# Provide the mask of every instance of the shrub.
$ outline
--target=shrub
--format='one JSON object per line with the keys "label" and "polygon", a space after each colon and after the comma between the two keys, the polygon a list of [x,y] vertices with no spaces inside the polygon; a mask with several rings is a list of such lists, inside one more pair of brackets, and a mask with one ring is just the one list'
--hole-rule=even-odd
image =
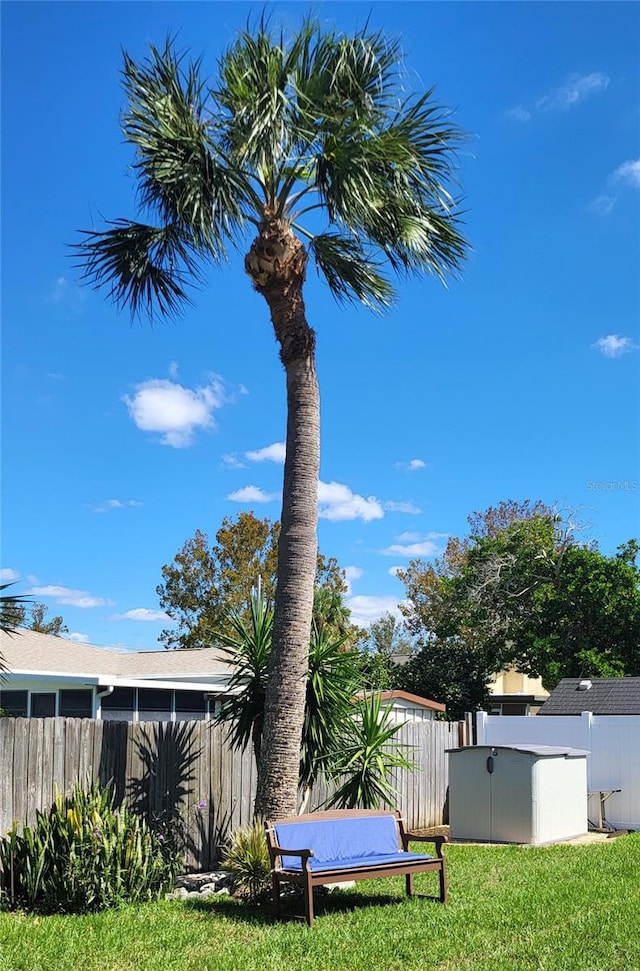
{"label": "shrub", "polygon": [[263,902],[269,896],[271,885],[271,868],[263,822],[257,819],[251,826],[238,828],[234,833],[222,859],[222,867],[231,873],[234,893],[249,903]]}
{"label": "shrub", "polygon": [[122,805],[116,807],[111,789],[95,783],[85,790],[77,784],[68,798],[59,794],[48,812],[37,812],[35,826],[25,825],[21,834],[15,821],[8,835],[0,840],[0,908],[44,913],[87,913],[117,906],[122,902],[155,899],[173,882],[182,858],[175,845],[161,833],[152,832],[146,822]]}

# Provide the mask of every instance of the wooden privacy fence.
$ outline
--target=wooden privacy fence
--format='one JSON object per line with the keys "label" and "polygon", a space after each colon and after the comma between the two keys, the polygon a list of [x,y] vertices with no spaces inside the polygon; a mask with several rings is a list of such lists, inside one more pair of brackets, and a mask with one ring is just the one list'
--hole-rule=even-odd
{"label": "wooden privacy fence", "polygon": [[[124,800],[147,818],[170,817],[179,813],[187,829],[186,867],[191,870],[208,869],[219,859],[220,848],[234,829],[251,821],[256,782],[256,770],[252,750],[233,751],[225,741],[226,729],[204,721],[131,723],[71,718],[28,719],[0,717],[0,835],[5,834],[14,821],[34,823],[37,809],[48,809],[58,791],[69,794],[74,783],[113,782],[117,801]],[[398,795],[397,804],[409,829],[419,829],[443,823],[449,782],[446,749],[459,745],[458,723],[433,722],[404,724],[396,739],[412,748],[407,752],[417,769],[394,771],[393,782]],[[309,808],[318,808],[327,797],[328,789],[322,780],[313,791]]]}

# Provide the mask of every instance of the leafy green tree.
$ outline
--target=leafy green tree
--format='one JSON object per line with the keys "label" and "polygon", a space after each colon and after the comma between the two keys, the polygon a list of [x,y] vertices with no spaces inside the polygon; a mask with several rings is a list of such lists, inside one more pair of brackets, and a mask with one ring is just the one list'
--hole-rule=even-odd
{"label": "leafy green tree", "polygon": [[[157,588],[160,604],[178,626],[161,632],[160,639],[168,649],[209,647],[215,640],[218,632],[233,635],[236,629],[230,622],[231,613],[235,612],[249,622],[248,607],[255,582],[259,579],[263,593],[272,602],[275,595],[280,524],[267,518],[257,519],[252,512],[241,512],[235,519],[226,516],[211,546],[205,532],[197,530],[195,536],[187,540],[172,562],[162,567],[163,582]],[[336,559],[318,552],[314,604],[314,617],[319,627],[327,627],[335,637],[352,637],[349,613],[342,598],[346,590],[345,576]]]}
{"label": "leafy green tree", "polygon": [[41,633],[59,636],[69,633],[69,628],[64,622],[62,616],[54,616],[49,620],[45,619],[49,608],[43,603],[36,602],[30,605],[29,610],[23,605],[16,608],[16,616],[20,617],[18,626]]}
{"label": "leafy green tree", "polygon": [[135,148],[134,174],[138,181],[141,219],[119,219],[102,230],[86,232],[78,251],[85,278],[134,313],[171,315],[187,301],[189,283],[202,281],[206,264],[218,265],[250,233],[254,235],[243,264],[256,290],[266,300],[286,375],[288,417],[273,641],[257,799],[258,813],[271,818],[291,814],[295,806],[316,563],[320,421],[314,333],[307,320],[303,290],[310,256],[337,299],[384,309],[395,296],[383,265],[403,275],[431,273],[443,278],[462,264],[467,245],[460,233],[458,208],[448,189],[462,135],[429,93],[407,97],[399,43],[362,31],[351,38],[324,31],[309,18],[288,42],[272,33],[264,20],[252,31],[244,31],[221,58],[214,83],[203,80],[199,62],[186,62],[170,41],[139,63],[124,54],[123,84],[127,102],[122,118],[123,137]]}
{"label": "leafy green tree", "polygon": [[446,639],[431,638],[420,644],[420,648],[406,665],[396,667],[393,672],[393,687],[430,699],[446,706],[446,720],[458,720],[464,717],[465,712],[485,708],[489,700],[488,684],[494,674],[482,651],[473,649],[463,638],[451,637]]}
{"label": "leafy green tree", "polygon": [[280,526],[266,518],[260,520],[250,512],[242,512],[235,518],[225,517],[215,536],[215,543],[210,546],[207,535],[199,530],[185,543],[172,562],[162,567],[163,583],[156,588],[162,608],[178,624],[178,628],[163,630],[159,638],[167,648],[197,648],[211,645],[215,631],[223,630],[230,610],[238,611],[248,605],[252,588],[259,576],[266,595],[270,600],[274,596]]}
{"label": "leafy green tree", "polygon": [[372,622],[363,638],[364,642],[361,648],[361,658],[362,672],[368,689],[386,690],[395,686],[396,657],[410,655],[414,652],[415,647],[412,640],[402,622],[390,612],[386,611],[376,620]]}
{"label": "leafy green tree", "polygon": [[[406,624],[424,646],[413,673],[425,663],[437,700],[443,700],[452,689],[451,678],[457,669],[461,678],[472,677],[471,683],[458,682],[454,692],[477,707],[482,700],[482,680],[509,665],[542,680],[549,690],[564,676],[607,676],[640,673],[640,610],[639,571],[635,564],[635,541],[630,541],[613,557],[604,556],[594,544],[586,546],[577,542],[574,525],[540,503],[503,503],[498,507],[469,517],[474,530],[467,538],[450,540],[443,557],[432,564],[414,561],[401,576],[407,588]],[[447,657],[447,646],[452,647],[452,658]],[[400,676],[411,677],[411,670]]]}
{"label": "leafy green tree", "polygon": [[520,668],[542,678],[545,687],[552,689],[562,677],[607,677],[640,676],[640,570],[633,564],[626,561],[624,553],[609,558],[595,549],[572,545],[565,552],[560,569],[551,581],[536,588],[532,598],[533,612],[532,623],[523,626],[516,646]]}

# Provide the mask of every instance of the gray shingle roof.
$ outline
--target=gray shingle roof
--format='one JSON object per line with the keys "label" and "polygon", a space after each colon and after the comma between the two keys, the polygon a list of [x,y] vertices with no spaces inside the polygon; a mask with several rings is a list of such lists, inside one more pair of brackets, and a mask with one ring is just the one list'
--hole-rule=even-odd
{"label": "gray shingle roof", "polygon": [[120,651],[77,642],[64,638],[22,629],[12,636],[0,630],[0,653],[10,671],[46,672],[60,674],[79,674],[92,676],[111,675],[130,678],[165,679],[179,680],[183,677],[189,679],[195,676],[229,676],[233,669],[214,647],[200,650],[159,651],[145,652]]}
{"label": "gray shingle roof", "polygon": [[[597,678],[586,679],[572,678],[563,679],[552,692],[537,714],[542,715],[572,715],[579,714],[583,711],[589,711],[597,715],[619,715],[640,714],[640,677],[626,677],[622,678],[601,679]],[[591,687],[587,690],[579,690],[578,685],[585,680],[591,681]]]}

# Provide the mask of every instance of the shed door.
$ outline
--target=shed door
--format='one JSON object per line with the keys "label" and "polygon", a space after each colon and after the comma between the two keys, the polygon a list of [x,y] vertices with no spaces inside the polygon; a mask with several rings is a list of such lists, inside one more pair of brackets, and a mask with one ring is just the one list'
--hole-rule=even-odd
{"label": "shed door", "polygon": [[532,835],[531,756],[527,753],[498,749],[493,757],[493,772],[491,776],[491,841],[502,842],[530,843]]}
{"label": "shed door", "polygon": [[489,749],[482,750],[471,747],[453,755],[450,764],[451,808],[450,812],[451,816],[452,836],[486,842],[491,840],[491,778],[487,771],[487,756],[491,753]]}

